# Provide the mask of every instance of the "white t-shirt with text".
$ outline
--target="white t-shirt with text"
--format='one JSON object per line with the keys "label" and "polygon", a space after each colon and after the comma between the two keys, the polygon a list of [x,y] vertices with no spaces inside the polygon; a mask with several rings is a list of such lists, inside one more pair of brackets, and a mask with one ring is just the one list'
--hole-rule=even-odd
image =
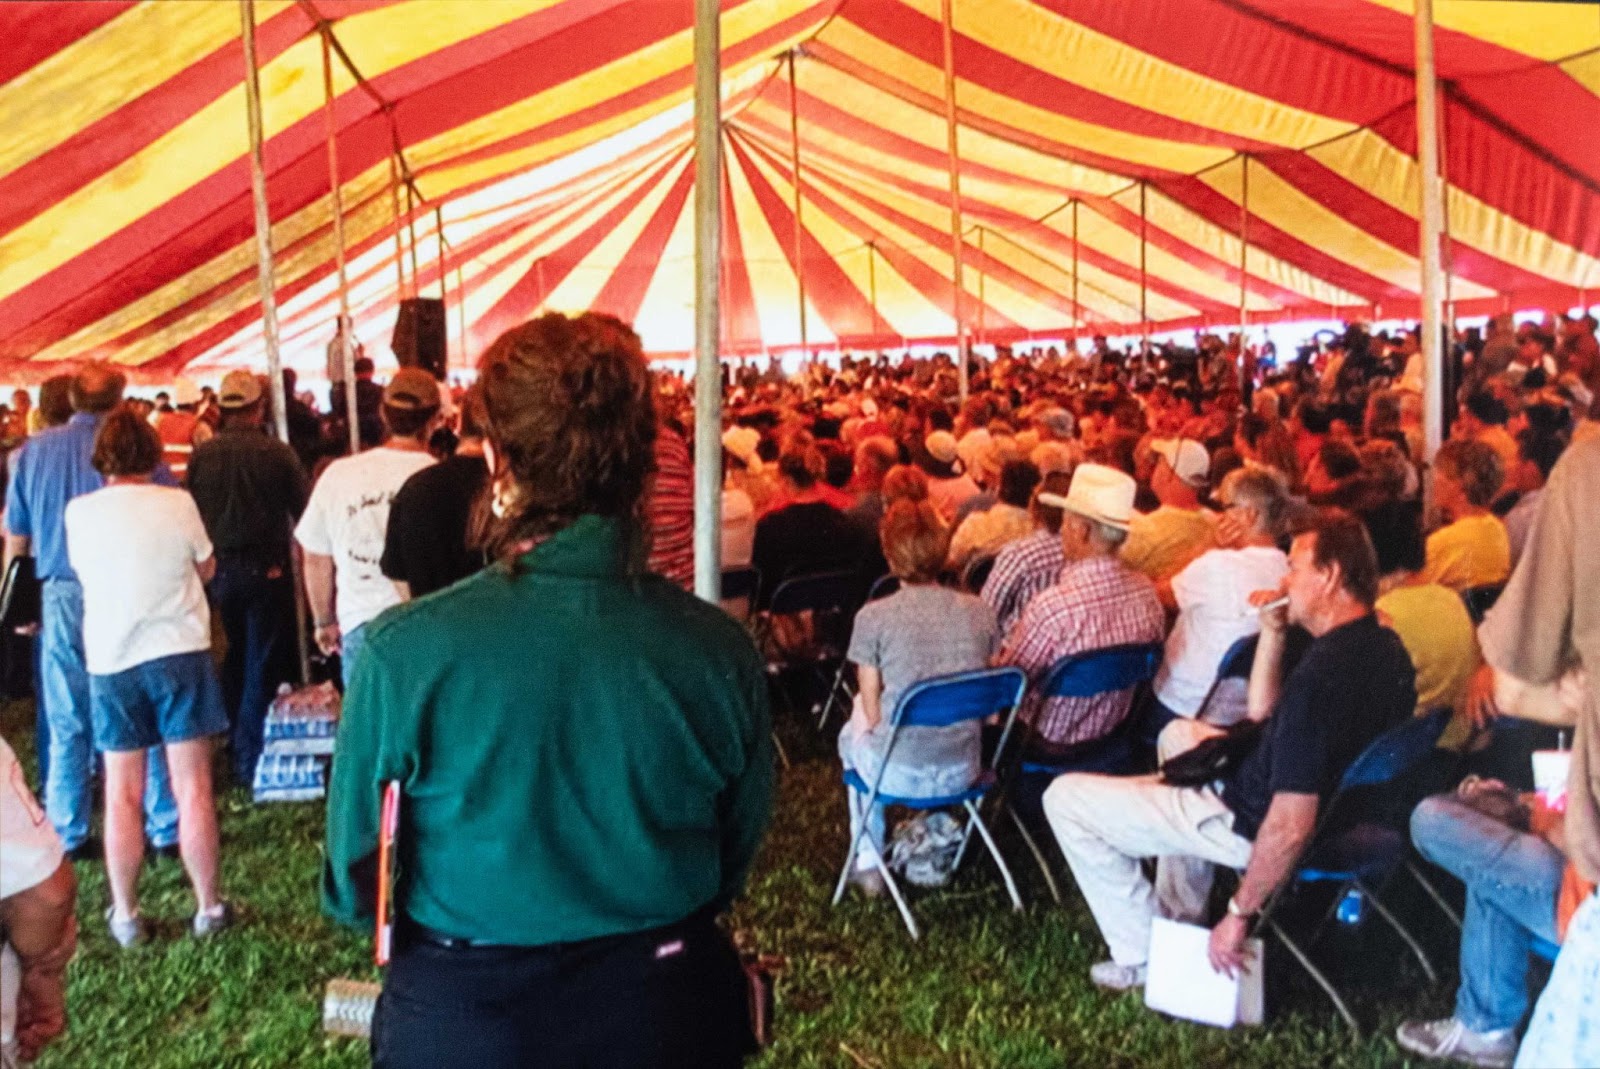
{"label": "white t-shirt with text", "polygon": [[403,600],[395,583],[383,574],[380,565],[391,506],[396,493],[411,475],[434,463],[428,452],[381,447],[332,462],[315,485],[294,536],[306,551],[334,558],[337,620],[342,632],[348,634]]}
{"label": "white t-shirt with text", "polygon": [[75,498],[67,505],[64,516],[68,555],[84,591],[84,644],[87,669],[93,675],[110,675],[162,657],[211,649],[210,611],[196,565],[211,558],[214,551],[195,503],[185,490],[150,484],[120,484]]}
{"label": "white t-shirt with text", "polygon": [[1167,640],[1163,662],[1155,682],[1155,695],[1170,711],[1185,716],[1197,715],[1224,656],[1236,640],[1259,632],[1259,613],[1248,604],[1252,591],[1278,588],[1288,568],[1286,554],[1274,547],[1248,547],[1239,549],[1213,549],[1201,555],[1175,575],[1171,585],[1180,614]]}

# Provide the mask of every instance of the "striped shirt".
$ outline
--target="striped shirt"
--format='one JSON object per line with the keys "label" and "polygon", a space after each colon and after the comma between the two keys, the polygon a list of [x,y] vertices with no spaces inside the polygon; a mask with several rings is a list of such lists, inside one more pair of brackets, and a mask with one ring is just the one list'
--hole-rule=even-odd
{"label": "striped shirt", "polygon": [[1033,598],[1056,582],[1065,562],[1059,535],[1043,528],[1002,548],[980,595],[994,611],[999,635],[1008,635],[1013,625]]}
{"label": "striped shirt", "polygon": [[[1065,565],[1056,584],[1033,599],[1008,637],[996,663],[1022,667],[1036,685],[1058,659],[1068,655],[1125,644],[1162,642],[1166,618],[1152,582],[1114,557],[1097,556]],[[1036,738],[1047,745],[1059,747],[1101,738],[1117,727],[1128,714],[1133,693],[1131,689],[1087,698],[1055,698],[1042,703],[1031,689],[1019,714],[1034,730]]]}
{"label": "striped shirt", "polygon": [[682,436],[669,427],[661,426],[658,432],[655,447],[656,473],[645,510],[650,549],[647,568],[691,592],[694,583],[693,502],[693,470],[689,447]]}

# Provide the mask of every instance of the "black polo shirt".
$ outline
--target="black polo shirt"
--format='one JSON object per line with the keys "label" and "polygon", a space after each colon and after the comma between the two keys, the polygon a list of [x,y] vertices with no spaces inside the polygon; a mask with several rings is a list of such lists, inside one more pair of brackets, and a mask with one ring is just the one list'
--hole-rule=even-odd
{"label": "black polo shirt", "polygon": [[290,530],[304,509],[308,494],[307,478],[293,450],[257,425],[224,427],[213,437],[196,448],[189,461],[186,482],[219,557],[241,557],[268,568],[286,566],[290,559]]}
{"label": "black polo shirt", "polygon": [[1331,796],[1348,766],[1378,735],[1413,715],[1416,701],[1414,668],[1398,636],[1370,614],[1334,629],[1314,640],[1285,681],[1256,749],[1225,778],[1221,798],[1235,816],[1233,831],[1253,841],[1276,792],[1317,794],[1324,802]]}

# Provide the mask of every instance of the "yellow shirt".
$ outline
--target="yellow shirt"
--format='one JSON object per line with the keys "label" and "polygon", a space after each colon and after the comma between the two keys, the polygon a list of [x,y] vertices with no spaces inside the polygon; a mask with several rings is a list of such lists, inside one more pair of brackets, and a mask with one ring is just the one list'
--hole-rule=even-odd
{"label": "yellow shirt", "polygon": [[1440,707],[1457,708],[1480,659],[1474,626],[1461,598],[1456,592],[1435,583],[1397,587],[1379,598],[1375,606],[1399,637],[1409,654],[1416,672],[1417,710],[1421,714]]}
{"label": "yellow shirt", "polygon": [[1436,531],[1427,539],[1426,562],[1422,575],[1425,581],[1440,584],[1458,592],[1475,587],[1502,584],[1509,578],[1511,565],[1509,537],[1501,520],[1491,514],[1463,518]]}
{"label": "yellow shirt", "polygon": [[1129,566],[1157,582],[1171,578],[1201,554],[1215,546],[1215,517],[1204,509],[1191,510],[1162,506],[1149,513],[1135,516],[1130,524],[1129,535],[1121,551],[1121,559]]}
{"label": "yellow shirt", "polygon": [[1508,473],[1516,466],[1520,458],[1520,450],[1516,441],[1503,426],[1491,425],[1477,436],[1477,441],[1491,447],[1501,458],[1504,472]]}

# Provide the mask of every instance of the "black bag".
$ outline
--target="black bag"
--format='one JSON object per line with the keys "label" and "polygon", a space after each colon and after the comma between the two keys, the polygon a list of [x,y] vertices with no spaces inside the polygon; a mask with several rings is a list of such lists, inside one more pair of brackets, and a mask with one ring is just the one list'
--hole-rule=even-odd
{"label": "black bag", "polygon": [[33,556],[19,556],[12,559],[0,586],[0,629],[11,632],[38,625],[41,620],[41,596],[40,583],[36,576],[35,563]]}
{"label": "black bag", "polygon": [[1219,734],[1207,738],[1191,749],[1175,756],[1162,764],[1160,770],[1162,780],[1169,785],[1184,787],[1205,786],[1225,776],[1251,753],[1259,743],[1264,722],[1247,719],[1229,727]]}

